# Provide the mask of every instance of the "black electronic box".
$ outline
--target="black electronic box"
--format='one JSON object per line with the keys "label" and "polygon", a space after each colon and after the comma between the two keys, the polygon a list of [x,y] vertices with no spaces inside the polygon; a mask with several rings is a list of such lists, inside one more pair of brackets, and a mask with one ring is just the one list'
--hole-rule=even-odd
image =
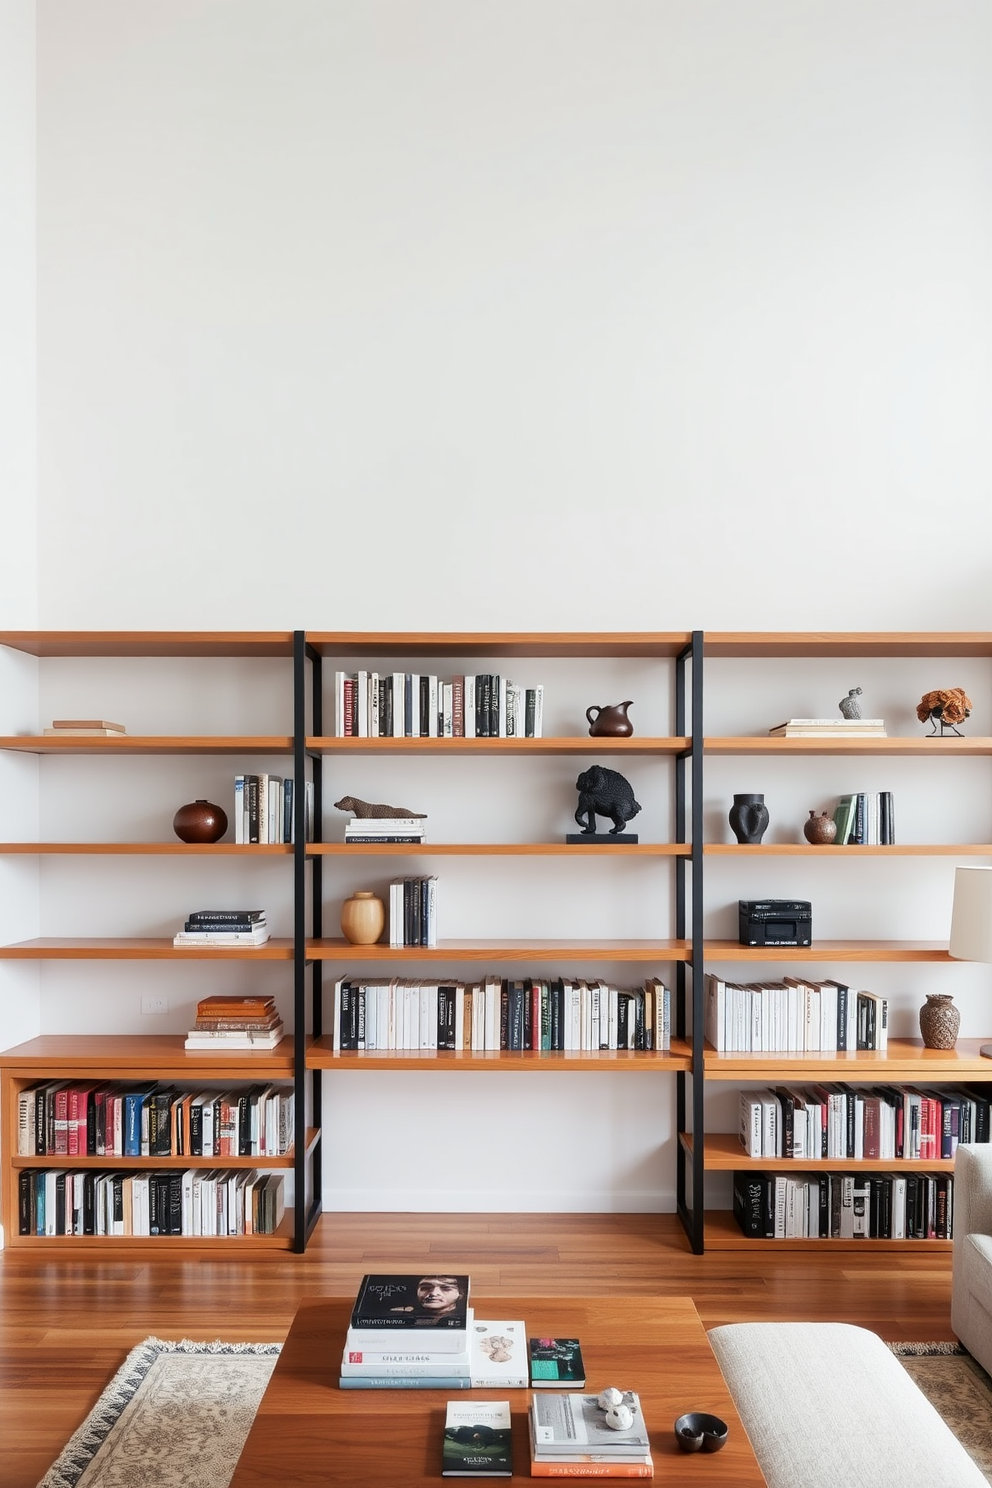
{"label": "black electronic box", "polygon": [[739,943],[746,946],[811,945],[811,901],[790,901],[771,899],[759,901],[739,901]]}

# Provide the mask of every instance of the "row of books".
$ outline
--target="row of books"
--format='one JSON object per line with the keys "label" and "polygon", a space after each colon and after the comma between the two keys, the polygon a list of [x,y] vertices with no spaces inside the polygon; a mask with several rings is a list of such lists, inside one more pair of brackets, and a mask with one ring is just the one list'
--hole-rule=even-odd
{"label": "row of books", "polygon": [[[293,843],[295,838],[294,782],[293,778],[262,773],[235,775],[233,824],[236,844]],[[305,822],[305,841],[312,841],[314,794],[313,782],[304,782]]]}
{"label": "row of books", "polygon": [[734,1173],[734,1214],[744,1234],[751,1238],[781,1239],[804,1238],[923,1240],[953,1238],[953,1175],[944,1173],[870,1174],[833,1173],[792,1178],[786,1174],[757,1174],[739,1171]]}
{"label": "row of books", "polygon": [[717,1052],[783,1053],[838,1052],[851,1050],[886,1051],[888,1044],[888,1002],[882,995],[852,988],[834,979],[818,980],[789,976],[773,982],[732,983],[710,972],[704,976],[704,1035]]}
{"label": "row of books", "polygon": [[424,876],[411,876],[391,881],[389,888],[389,944],[393,947],[419,946],[432,948],[438,945],[437,918],[438,878],[434,875]]}
{"label": "row of books", "polygon": [[185,921],[183,930],[174,935],[173,942],[174,946],[218,947],[259,946],[267,942],[269,934],[265,910],[230,909],[226,910],[207,910],[191,912]]}
{"label": "row of books", "polygon": [[446,681],[433,674],[383,673],[362,670],[355,673],[335,672],[335,737],[542,737],[544,685],[525,688],[498,674],[459,674]]}
{"label": "row of books", "polygon": [[277,1010],[273,995],[211,995],[199,1001],[196,1020],[185,1041],[185,1049],[218,1053],[246,1050],[273,1049],[284,1037],[284,1026]]}
{"label": "row of books", "polygon": [[274,1234],[283,1218],[285,1210],[285,1178],[252,1170],[192,1170],[142,1173],[35,1169],[21,1171],[18,1184],[19,1234],[30,1236],[169,1236],[214,1237]]}
{"label": "row of books", "polygon": [[990,1098],[985,1086],[922,1090],[906,1086],[854,1087],[847,1085],[817,1085],[807,1089],[784,1087],[740,1092],[740,1140],[751,1159],[785,1158],[799,1161],[840,1159],[929,1160],[953,1158],[958,1142],[983,1143],[990,1141]]}
{"label": "row of books", "polygon": [[28,1087],[17,1094],[17,1149],[19,1156],[182,1157],[283,1156],[291,1150],[294,1131],[294,1103],[292,1087],[260,1083],[223,1091],[182,1090],[164,1083],[66,1082],[55,1080]]}
{"label": "row of books", "polygon": [[496,1051],[669,1050],[671,1035],[671,993],[658,978],[647,978],[641,988],[621,989],[599,980],[589,981],[562,977],[511,980],[491,975],[476,983],[402,979],[339,979],[335,985],[332,1031],[333,1046],[341,1051],[402,1049]]}
{"label": "row of books", "polygon": [[833,845],[890,845],[895,843],[894,803],[892,793],[886,791],[850,794],[840,797],[833,817],[837,830]]}

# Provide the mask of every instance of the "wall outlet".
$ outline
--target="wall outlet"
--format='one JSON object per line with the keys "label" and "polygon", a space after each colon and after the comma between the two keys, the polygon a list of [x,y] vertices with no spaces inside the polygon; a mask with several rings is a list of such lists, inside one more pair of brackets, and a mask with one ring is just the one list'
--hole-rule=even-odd
{"label": "wall outlet", "polygon": [[169,1010],[168,997],[161,995],[142,995],[140,1005],[141,1014],[148,1016],[162,1016],[167,1014]]}

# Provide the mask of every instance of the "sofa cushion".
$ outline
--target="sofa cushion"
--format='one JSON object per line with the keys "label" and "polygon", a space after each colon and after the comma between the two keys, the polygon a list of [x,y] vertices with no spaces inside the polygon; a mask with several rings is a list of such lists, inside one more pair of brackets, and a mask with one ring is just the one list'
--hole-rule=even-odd
{"label": "sofa cushion", "polygon": [[885,1344],[869,1330],[836,1323],[754,1323],[715,1327],[708,1336],[770,1488],[947,1488],[988,1488],[987,1480]]}
{"label": "sofa cushion", "polygon": [[954,1242],[963,1246],[963,1275],[968,1292],[982,1305],[986,1312],[992,1314],[992,1236],[971,1233]]}

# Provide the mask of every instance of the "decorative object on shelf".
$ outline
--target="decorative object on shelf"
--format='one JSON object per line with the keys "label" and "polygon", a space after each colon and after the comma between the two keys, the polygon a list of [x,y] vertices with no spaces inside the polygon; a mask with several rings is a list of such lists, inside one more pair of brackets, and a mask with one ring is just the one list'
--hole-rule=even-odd
{"label": "decorative object on shelf", "polygon": [[44,735],[53,737],[66,736],[100,736],[113,737],[126,735],[126,731],[124,725],[101,719],[54,719],[51,728],[44,728]]}
{"label": "decorative object on shelf", "polygon": [[356,818],[362,819],[426,817],[426,813],[417,812],[405,807],[397,807],[381,803],[373,803],[351,796],[344,796],[334,804],[336,809],[353,812]]}
{"label": "decorative object on shelf", "polygon": [[[992,963],[992,868],[968,866],[955,868],[951,924],[948,951],[952,958],[983,963]],[[992,1042],[980,1046],[980,1055],[992,1059]]]}
{"label": "decorative object on shelf", "polygon": [[[580,797],[574,819],[582,829],[582,834],[567,834],[566,841],[570,843],[586,840],[620,840],[626,842],[637,842],[637,834],[625,834],[622,829],[642,808],[635,798],[631,785],[620,773],[595,764],[579,775],[575,784]],[[597,834],[595,819],[598,813],[613,819],[614,825],[609,834]]]}
{"label": "decorative object on shelf", "polygon": [[926,1048],[941,1050],[954,1049],[960,1025],[960,1011],[954,1004],[950,994],[936,994],[927,994],[926,1002],[919,1011],[919,1021],[923,1042]]}
{"label": "decorative object on shelf", "polygon": [[824,813],[819,813],[814,809],[810,809],[808,820],[803,825],[803,832],[807,841],[812,844],[830,844],[834,842],[837,836],[837,825],[832,817]]}
{"label": "decorative object on shelf", "polygon": [[740,844],[754,845],[760,843],[769,823],[769,814],[764,802],[764,795],[756,793],[742,793],[734,795],[734,803],[729,813],[729,822]]}
{"label": "decorative object on shelf", "polygon": [[690,1412],[679,1417],[674,1424],[675,1435],[679,1445],[684,1451],[695,1452],[701,1449],[710,1452],[718,1451],[725,1445],[728,1438],[728,1426],[722,1419],[708,1413],[698,1412]]}
{"label": "decorative object on shelf", "polygon": [[206,844],[218,842],[228,829],[228,817],[221,807],[202,798],[178,808],[173,820],[173,829],[182,841],[192,844]]}
{"label": "decorative object on shelf", "polygon": [[599,737],[629,737],[633,735],[633,726],[629,719],[626,711],[632,704],[632,699],[606,707],[591,705],[586,711],[586,717],[589,723],[589,735]]}
{"label": "decorative object on shelf", "polygon": [[916,709],[918,719],[922,722],[931,721],[932,725],[931,733],[928,737],[942,737],[948,731],[961,737],[960,731],[956,726],[970,716],[972,703],[962,688],[948,688],[925,693]]}
{"label": "decorative object on shelf", "polygon": [[860,686],[849,690],[848,695],[839,702],[839,710],[844,718],[853,720],[862,718],[863,714],[861,704],[858,700],[863,692]]}
{"label": "decorative object on shelf", "polygon": [[739,944],[751,946],[767,946],[778,945],[809,946],[811,942],[811,902],[770,899],[759,901],[738,900],[739,918]]}
{"label": "decorative object on shelf", "polygon": [[357,891],[343,902],[341,913],[341,927],[344,937],[352,944],[368,945],[375,944],[379,939],[385,926],[385,905],[372,891]]}

